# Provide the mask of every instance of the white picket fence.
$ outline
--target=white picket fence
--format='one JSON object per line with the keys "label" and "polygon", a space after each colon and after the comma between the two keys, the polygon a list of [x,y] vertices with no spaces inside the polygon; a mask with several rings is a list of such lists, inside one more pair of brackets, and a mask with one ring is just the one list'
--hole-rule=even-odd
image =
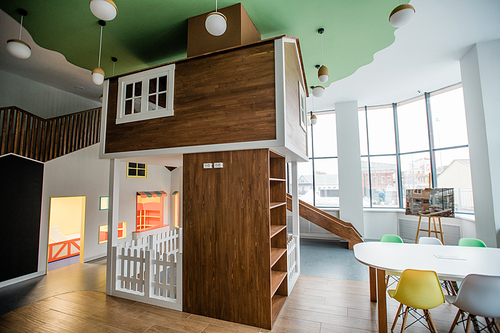
{"label": "white picket fence", "polygon": [[287,244],[287,257],[288,269],[287,273],[288,283],[288,294],[290,294],[299,276],[299,270],[298,263],[297,259],[299,258],[299,250],[298,243],[298,236],[294,235],[290,239]]}
{"label": "white picket fence", "polygon": [[182,229],[175,229],[171,231],[152,235],[114,247],[112,256],[113,272],[113,295],[142,302],[161,306],[178,310],[182,310]]}

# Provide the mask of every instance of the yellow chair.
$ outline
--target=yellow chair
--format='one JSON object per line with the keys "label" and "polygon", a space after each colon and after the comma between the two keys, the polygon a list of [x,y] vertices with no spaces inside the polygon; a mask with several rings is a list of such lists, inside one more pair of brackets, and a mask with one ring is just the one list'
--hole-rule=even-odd
{"label": "yellow chair", "polygon": [[[410,326],[424,317],[428,324],[431,332],[438,332],[435,326],[430,313],[428,310],[436,307],[445,302],[443,292],[437,274],[433,271],[426,271],[405,269],[402,274],[395,290],[388,290],[389,295],[401,303],[399,307],[391,329],[393,331],[399,317],[403,314],[403,319],[401,333],[405,331],[407,317],[410,310],[422,309],[424,314],[407,326]],[[403,313],[402,309],[404,304],[406,306]]]}

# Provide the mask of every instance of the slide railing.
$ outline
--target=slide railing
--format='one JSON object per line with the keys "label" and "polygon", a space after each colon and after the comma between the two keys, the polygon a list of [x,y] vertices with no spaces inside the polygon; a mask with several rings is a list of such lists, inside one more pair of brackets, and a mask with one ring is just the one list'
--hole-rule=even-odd
{"label": "slide railing", "polygon": [[[299,199],[299,216],[327,230],[348,242],[349,249],[352,249],[355,244],[363,242],[362,236],[351,223],[346,222],[323,211]],[[287,209],[292,211],[292,196],[287,193]]]}

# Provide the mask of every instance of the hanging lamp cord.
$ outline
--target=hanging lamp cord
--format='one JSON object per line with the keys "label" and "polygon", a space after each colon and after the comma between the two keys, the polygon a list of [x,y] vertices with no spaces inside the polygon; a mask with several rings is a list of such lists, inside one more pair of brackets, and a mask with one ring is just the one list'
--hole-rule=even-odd
{"label": "hanging lamp cord", "polygon": [[100,37],[99,52],[98,67],[100,68],[101,57],[102,41],[103,26],[101,25],[100,33]]}
{"label": "hanging lamp cord", "polygon": [[320,35],[321,41],[322,56],[322,65],[324,65],[324,61],[323,48],[322,34]]}
{"label": "hanging lamp cord", "polygon": [[21,15],[20,28],[19,36],[19,40],[21,40],[22,28],[23,23],[23,19],[24,15]]}
{"label": "hanging lamp cord", "polygon": [[216,1],[216,7],[215,12],[217,12],[217,0]]}

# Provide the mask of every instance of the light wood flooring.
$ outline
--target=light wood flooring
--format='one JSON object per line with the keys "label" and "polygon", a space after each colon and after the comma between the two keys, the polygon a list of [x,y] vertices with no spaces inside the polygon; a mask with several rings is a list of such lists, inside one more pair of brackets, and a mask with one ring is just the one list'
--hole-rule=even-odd
{"label": "light wood flooring", "polygon": [[[242,332],[270,332],[262,329],[166,309],[146,304],[109,296],[100,291],[80,291],[64,293],[46,298],[0,316],[0,332],[166,332],[170,333],[183,332],[231,333]],[[300,276],[295,288],[288,299],[272,332],[293,333],[362,332],[377,332],[377,320],[376,303],[369,302],[369,289],[368,282],[353,281],[304,276]],[[447,332],[455,314],[456,309],[446,303],[430,311],[440,332]],[[398,305],[395,301],[388,299],[389,322],[392,320]],[[408,332],[428,332],[421,324],[409,327]],[[460,326],[454,332],[464,332]]]}

